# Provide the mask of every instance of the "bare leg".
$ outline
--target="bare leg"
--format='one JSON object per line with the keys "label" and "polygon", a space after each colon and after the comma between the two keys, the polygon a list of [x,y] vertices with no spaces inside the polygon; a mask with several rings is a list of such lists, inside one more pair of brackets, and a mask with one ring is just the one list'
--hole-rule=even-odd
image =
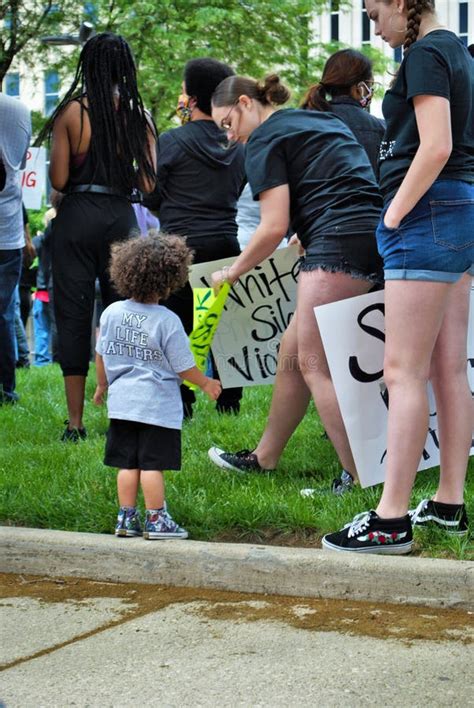
{"label": "bare leg", "polygon": [[255,452],[261,467],[265,469],[274,469],[289,439],[305,415],[310,398],[310,392],[299,369],[297,350],[297,329],[296,324],[297,314],[296,311],[281,340],[278,358],[278,367],[273,390],[270,410],[266,426]]}
{"label": "bare leg", "polygon": [[140,481],[144,497],[146,509],[161,509],[164,505],[165,498],[164,481],[163,473],[160,471],[142,470],[140,473]]}
{"label": "bare leg", "polygon": [[137,469],[120,469],[117,478],[117,485],[119,504],[122,507],[135,507],[136,503],[139,482],[140,480],[140,471]]}
{"label": "bare leg", "polygon": [[462,504],[469,451],[471,446],[473,429],[473,403],[466,372],[467,335],[469,315],[469,294],[471,283],[471,277],[467,275],[451,287],[443,323],[434,349],[431,367],[431,378],[437,404],[438,436],[440,444],[441,473],[439,487],[434,500],[448,504]]}
{"label": "bare leg", "polygon": [[385,292],[385,309],[386,335],[384,377],[389,393],[388,433],[387,440],[387,473],[381,500],[377,509],[379,515],[386,518],[402,517],[407,513],[411,491],[427,434],[429,417],[427,387],[432,356],[446,310],[452,285],[438,282],[387,281]]}
{"label": "bare leg", "polygon": [[86,376],[73,375],[64,377],[65,387],[69,421],[68,429],[79,428],[83,428],[82,418],[83,418]]}
{"label": "bare leg", "polygon": [[344,273],[330,273],[320,269],[300,273],[298,288],[298,312],[297,329],[299,362],[301,371],[313,397],[317,409],[326,431],[337,453],[342,466],[356,479],[358,479],[356,469],[327,362],[319,330],[313,309],[316,306],[367,293],[370,288],[370,282],[360,279],[355,279]]}

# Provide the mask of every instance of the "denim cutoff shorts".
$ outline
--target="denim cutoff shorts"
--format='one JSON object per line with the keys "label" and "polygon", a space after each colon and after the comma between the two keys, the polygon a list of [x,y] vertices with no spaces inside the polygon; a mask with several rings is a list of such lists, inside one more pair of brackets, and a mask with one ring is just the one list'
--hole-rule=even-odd
{"label": "denim cutoff shorts", "polygon": [[384,225],[383,220],[391,200],[384,206],[376,234],[379,253],[383,257],[385,280],[416,280],[455,283],[467,272],[474,276],[474,184],[463,181],[442,179],[436,181],[411,211],[402,220],[397,228],[388,228]]}
{"label": "denim cutoff shorts", "polygon": [[305,271],[312,271],[320,268],[325,271],[335,273],[348,273],[354,278],[364,279],[374,284],[383,284],[383,263],[377,251],[377,245],[375,235],[376,223],[353,223],[332,227],[334,228],[311,238],[309,243],[305,245],[305,255],[300,262],[300,270]]}

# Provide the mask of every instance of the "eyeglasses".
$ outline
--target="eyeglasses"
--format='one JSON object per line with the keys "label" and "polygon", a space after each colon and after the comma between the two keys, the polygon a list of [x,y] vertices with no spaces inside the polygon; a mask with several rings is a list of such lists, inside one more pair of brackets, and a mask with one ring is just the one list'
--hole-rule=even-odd
{"label": "eyeglasses", "polygon": [[220,125],[222,129],[228,131],[232,129],[232,124],[230,121],[230,117],[234,109],[235,109],[239,102],[239,98],[237,98],[234,102],[231,108],[226,116],[221,120]]}

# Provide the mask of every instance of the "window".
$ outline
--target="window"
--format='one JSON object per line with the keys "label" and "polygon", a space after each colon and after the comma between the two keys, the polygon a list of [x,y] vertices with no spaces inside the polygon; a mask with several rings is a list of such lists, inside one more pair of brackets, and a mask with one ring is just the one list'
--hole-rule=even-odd
{"label": "window", "polygon": [[459,36],[463,43],[467,46],[468,42],[468,2],[464,1],[459,2]]}
{"label": "window", "polygon": [[331,5],[330,28],[330,37],[331,41],[339,41],[339,18],[340,0],[331,0]]}
{"label": "window", "polygon": [[10,96],[20,98],[20,77],[19,73],[10,73],[6,75],[4,89],[5,87],[5,93]]}
{"label": "window", "polygon": [[364,0],[362,0],[362,44],[370,44],[370,21],[367,12],[366,12]]}
{"label": "window", "polygon": [[59,95],[59,77],[57,71],[46,71],[44,77],[45,96],[44,111],[45,115],[47,116],[51,115],[58,103]]}

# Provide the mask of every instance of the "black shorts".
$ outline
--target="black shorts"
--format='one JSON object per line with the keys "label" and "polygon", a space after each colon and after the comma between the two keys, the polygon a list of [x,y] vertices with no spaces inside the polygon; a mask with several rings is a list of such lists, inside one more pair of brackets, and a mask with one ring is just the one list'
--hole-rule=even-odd
{"label": "black shorts", "polygon": [[377,250],[377,244],[375,234],[375,227],[362,231],[354,230],[361,225],[344,225],[326,233],[313,237],[305,249],[305,255],[301,262],[301,271],[308,271],[320,269],[330,272],[341,272],[349,274],[353,277],[367,280],[375,284],[383,283],[383,262]]}
{"label": "black shorts", "polygon": [[104,464],[108,466],[124,469],[157,470],[179,470],[181,466],[181,430],[173,429],[133,421],[110,419],[110,425],[107,435]]}

